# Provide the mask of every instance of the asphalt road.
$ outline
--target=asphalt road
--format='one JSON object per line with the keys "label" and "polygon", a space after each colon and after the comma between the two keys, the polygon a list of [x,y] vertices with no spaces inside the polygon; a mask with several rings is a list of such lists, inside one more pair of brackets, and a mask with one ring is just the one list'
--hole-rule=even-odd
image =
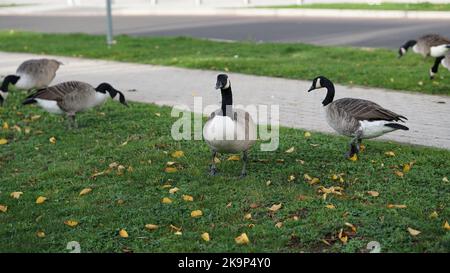
{"label": "asphalt road", "polygon": [[[204,38],[232,40],[245,40],[283,42],[300,42],[324,45],[344,45],[368,47],[377,47],[396,48],[407,40],[425,33],[438,33],[450,37],[450,21],[441,20],[376,19],[316,18],[246,17],[223,16],[115,16],[114,21],[114,27],[115,33],[128,34],[138,36],[190,36]],[[0,16],[0,29],[18,29],[45,32],[81,32],[93,34],[100,34],[105,32],[105,18],[100,16]]]}

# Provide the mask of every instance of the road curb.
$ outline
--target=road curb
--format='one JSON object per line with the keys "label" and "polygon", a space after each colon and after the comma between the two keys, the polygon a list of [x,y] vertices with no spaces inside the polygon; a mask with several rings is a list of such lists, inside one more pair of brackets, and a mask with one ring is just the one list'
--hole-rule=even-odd
{"label": "road curb", "polygon": [[[209,16],[213,15],[222,16],[257,16],[280,17],[319,17],[342,18],[379,18],[402,19],[433,19],[450,20],[450,12],[438,11],[395,11],[361,10],[317,9],[290,9],[242,8],[187,8],[183,9],[177,8],[156,8],[149,6],[133,7],[129,8],[119,7],[114,8],[113,14],[117,16],[169,15],[177,16],[181,15],[202,16]],[[48,10],[42,9],[22,9],[16,8],[12,9],[0,9],[0,15],[35,15],[58,16],[102,16],[106,14],[100,7],[95,10],[84,9],[79,9],[75,11],[69,8],[64,8],[58,7],[61,9],[49,8]]]}

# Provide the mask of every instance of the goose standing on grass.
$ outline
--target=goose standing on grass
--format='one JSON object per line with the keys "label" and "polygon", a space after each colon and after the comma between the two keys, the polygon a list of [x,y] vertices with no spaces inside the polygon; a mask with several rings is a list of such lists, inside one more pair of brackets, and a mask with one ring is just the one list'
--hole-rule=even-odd
{"label": "goose standing on grass", "polygon": [[61,114],[65,113],[69,119],[69,129],[73,126],[76,128],[75,114],[77,113],[94,107],[103,104],[109,96],[114,99],[118,93],[119,97],[119,102],[127,106],[123,93],[115,89],[109,83],[102,83],[95,88],[89,84],[77,81],[68,81],[46,88],[38,90],[37,92],[29,96],[23,101],[23,105],[36,103],[45,110],[50,113]]}
{"label": "goose standing on grass", "polygon": [[399,58],[403,56],[411,46],[415,53],[421,54],[422,56],[426,57],[430,56],[436,58],[433,66],[430,70],[429,74],[431,79],[433,79],[438,70],[439,65],[444,57],[450,50],[450,40],[445,37],[441,36],[437,34],[428,34],[421,37],[416,40],[410,40],[400,47],[398,52],[399,54]]}
{"label": "goose standing on grass", "polygon": [[405,126],[396,122],[406,120],[407,118],[384,108],[377,104],[371,101],[361,99],[349,98],[344,98],[333,101],[335,93],[334,85],[330,80],[322,76],[314,78],[312,85],[308,91],[309,92],[316,89],[323,88],[327,88],[327,93],[325,98],[322,103],[326,110],[326,118],[329,125],[337,132],[342,135],[348,136],[353,138],[350,144],[350,148],[346,156],[350,158],[359,153],[360,146],[362,139],[368,139],[377,137],[396,130],[410,130]]}
{"label": "goose standing on grass", "polygon": [[211,149],[212,153],[212,162],[210,168],[210,175],[214,175],[218,172],[215,163],[215,158],[218,153],[243,153],[243,166],[240,177],[242,178],[246,176],[246,168],[248,160],[248,151],[255,142],[257,134],[256,131],[256,126],[249,113],[243,110],[233,108],[233,100],[230,80],[226,74],[220,74],[217,76],[216,89],[221,89],[221,108],[212,113],[205,124],[203,130],[204,139]]}

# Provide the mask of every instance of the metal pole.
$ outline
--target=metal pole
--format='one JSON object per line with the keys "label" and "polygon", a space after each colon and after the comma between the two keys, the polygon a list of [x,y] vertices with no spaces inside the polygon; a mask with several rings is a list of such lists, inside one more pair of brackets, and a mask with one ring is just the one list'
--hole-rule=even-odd
{"label": "metal pole", "polygon": [[111,9],[112,3],[111,5],[112,0],[106,0],[107,16],[107,44],[109,48],[113,43],[113,35],[112,18],[112,7]]}

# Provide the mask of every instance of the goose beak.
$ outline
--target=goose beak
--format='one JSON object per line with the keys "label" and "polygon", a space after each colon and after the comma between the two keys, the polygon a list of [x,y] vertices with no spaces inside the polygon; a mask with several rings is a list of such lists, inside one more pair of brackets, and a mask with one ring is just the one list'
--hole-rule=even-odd
{"label": "goose beak", "polygon": [[215,89],[221,89],[223,87],[221,82],[219,81],[217,81],[216,84]]}
{"label": "goose beak", "polygon": [[308,90],[307,92],[310,92],[316,88],[313,86],[311,86]]}

